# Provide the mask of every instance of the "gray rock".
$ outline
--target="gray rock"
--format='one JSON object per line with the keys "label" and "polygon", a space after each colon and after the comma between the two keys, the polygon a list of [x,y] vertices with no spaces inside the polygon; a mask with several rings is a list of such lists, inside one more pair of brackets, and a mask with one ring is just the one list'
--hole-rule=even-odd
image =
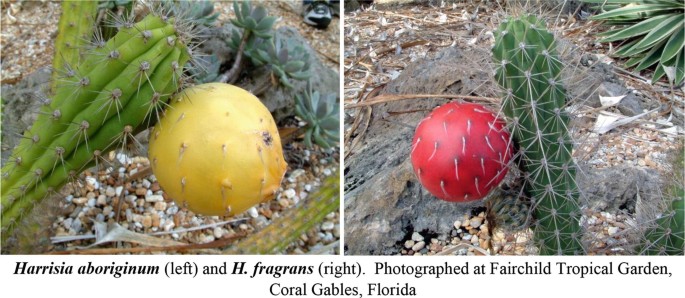
{"label": "gray rock", "polygon": [[[374,254],[387,255],[396,254],[413,231],[447,234],[452,230],[456,217],[467,212],[472,205],[456,204],[437,199],[422,189],[412,170],[409,156],[414,126],[433,108],[449,101],[442,99],[415,99],[375,105],[370,126],[364,140],[346,161],[345,176],[345,246],[347,254]],[[398,78],[387,85],[382,92],[387,94],[446,93],[455,94],[471,92],[490,79],[488,73],[473,65],[472,59],[488,59],[489,53],[471,51],[468,56],[455,48],[449,48],[440,52],[434,57],[409,65]],[[420,111],[413,113],[401,113],[389,118],[385,117],[392,111],[406,111],[410,110]]]}
{"label": "gray rock", "polygon": [[655,203],[661,200],[663,190],[661,188],[662,183],[661,178],[656,170],[634,166],[615,166],[615,167],[600,169],[584,170],[577,175],[577,184],[582,193],[581,200],[581,204],[585,205],[590,209],[596,211],[605,211],[614,214],[623,213],[627,213],[631,214],[635,213],[636,203],[639,196],[643,203]]}
{"label": "gray rock", "polygon": [[46,96],[44,91],[49,87],[49,82],[51,74],[50,68],[46,67],[38,70],[25,77],[15,85],[1,85],[2,103],[3,107],[2,112],[2,159],[3,165],[11,153],[11,150],[18,144],[22,133],[29,128],[36,118],[42,102]]}

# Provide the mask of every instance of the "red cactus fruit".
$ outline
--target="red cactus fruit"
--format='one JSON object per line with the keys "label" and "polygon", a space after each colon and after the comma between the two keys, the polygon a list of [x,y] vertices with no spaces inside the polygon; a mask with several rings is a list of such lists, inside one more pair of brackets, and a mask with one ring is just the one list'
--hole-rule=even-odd
{"label": "red cactus fruit", "polygon": [[418,124],[412,143],[411,160],[414,171],[420,182],[431,194],[443,200],[455,202],[466,202],[482,199],[503,180],[508,170],[507,165],[513,154],[509,134],[503,121],[485,107],[477,104],[452,102],[436,108]]}

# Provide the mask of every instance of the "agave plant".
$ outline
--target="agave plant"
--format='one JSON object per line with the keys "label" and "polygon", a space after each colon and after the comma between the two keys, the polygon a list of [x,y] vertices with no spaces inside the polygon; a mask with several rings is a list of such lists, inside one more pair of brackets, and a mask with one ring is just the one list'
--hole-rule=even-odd
{"label": "agave plant", "polygon": [[322,95],[317,91],[312,92],[311,84],[308,82],[306,91],[302,94],[296,94],[296,107],[295,111],[297,116],[307,123],[304,140],[305,145],[309,147],[313,146],[312,141],[323,148],[329,148],[335,145],[339,138],[339,106],[334,93],[330,93]]}
{"label": "agave plant", "polygon": [[597,4],[602,13],[593,17],[593,19],[606,21],[610,25],[616,26],[618,28],[601,33],[601,42],[627,41],[614,53],[616,57],[627,58],[626,67],[635,67],[636,71],[644,70],[656,64],[652,81],[657,81],[665,75],[678,86],[682,82],[685,75],[683,67],[685,56],[685,2],[681,0],[583,0],[584,2]]}

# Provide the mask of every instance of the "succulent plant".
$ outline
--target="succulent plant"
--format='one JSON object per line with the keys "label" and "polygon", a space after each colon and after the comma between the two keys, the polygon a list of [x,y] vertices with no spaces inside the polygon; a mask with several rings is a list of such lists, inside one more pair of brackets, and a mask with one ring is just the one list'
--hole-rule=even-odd
{"label": "succulent plant", "polygon": [[495,34],[495,45],[492,50],[496,65],[495,76],[496,81],[505,91],[501,109],[510,120],[512,136],[519,148],[517,154],[521,156],[521,167],[524,174],[525,186],[534,207],[535,223],[535,234],[541,254],[578,254],[584,251],[581,241],[579,195],[579,191],[575,181],[576,166],[572,156],[573,143],[569,130],[569,116],[565,110],[566,100],[566,92],[561,82],[562,64],[557,53],[554,36],[546,30],[545,24],[533,16],[523,16],[516,18],[510,17],[500,25]]}
{"label": "succulent plant", "polygon": [[509,135],[504,122],[500,120],[484,106],[476,104],[451,102],[436,108],[418,124],[412,143],[411,160],[414,171],[419,181],[431,194],[443,200],[455,202],[466,202],[482,199],[502,181],[508,171],[508,164],[513,152]]}
{"label": "succulent plant", "polygon": [[[96,22],[99,26],[94,29],[97,31],[96,41],[106,41],[113,37],[121,26],[122,20],[127,19],[134,19],[133,7],[136,1],[130,0],[103,0],[101,1],[87,1],[90,2],[98,3],[97,8],[99,11]],[[84,15],[89,15],[81,13],[79,17],[83,18]],[[92,30],[93,26],[85,27],[86,28]]]}
{"label": "succulent plant", "polygon": [[218,12],[214,12],[214,2],[207,0],[196,0],[192,1],[188,0],[164,0],[162,5],[166,6],[172,16],[176,15],[183,14],[184,19],[187,19],[191,21],[195,24],[201,25],[207,27],[212,27],[220,15]]}
{"label": "succulent plant", "polygon": [[653,76],[652,81],[657,81],[672,69],[670,79],[677,85],[681,84],[685,76],[685,2],[678,0],[635,0],[631,1],[619,0],[583,0],[584,2],[596,4],[604,12],[591,18],[606,21],[608,25],[619,27],[602,33],[600,42],[606,42],[625,41],[614,54],[616,57],[629,58],[626,62],[626,67],[634,67],[637,72],[656,65]]}
{"label": "succulent plant", "polygon": [[256,48],[255,53],[251,54],[252,60],[256,60],[262,65],[266,65],[278,78],[283,85],[289,88],[293,88],[292,79],[299,80],[305,80],[309,78],[311,74],[309,71],[310,64],[309,59],[309,55],[301,45],[283,42],[281,38],[275,37],[268,41],[263,42],[264,47]]}
{"label": "succulent plant", "polygon": [[243,29],[258,37],[265,39],[271,38],[271,30],[277,18],[273,16],[268,16],[266,8],[259,5],[253,7],[249,1],[235,1],[233,5],[236,18],[230,20],[235,26]]}
{"label": "succulent plant", "polygon": [[197,83],[209,83],[218,81],[220,74],[219,72],[221,64],[217,56],[212,54],[211,55],[200,57],[196,60],[195,64],[191,67],[187,67],[191,78]]}
{"label": "succulent plant", "polygon": [[180,205],[202,215],[232,215],[241,213],[253,206],[274,197],[287,166],[284,159],[279,135],[275,122],[267,108],[253,95],[243,89],[223,83],[210,83],[187,88],[173,99],[170,107],[151,133],[149,155],[154,173],[166,193]]}
{"label": "succulent plant", "polygon": [[306,93],[300,94],[296,94],[296,107],[295,111],[297,116],[307,123],[304,140],[305,145],[312,148],[313,144],[312,141],[323,148],[329,148],[335,145],[339,140],[339,106],[336,95],[332,93],[322,95],[317,91],[312,92],[311,84],[308,81]]}

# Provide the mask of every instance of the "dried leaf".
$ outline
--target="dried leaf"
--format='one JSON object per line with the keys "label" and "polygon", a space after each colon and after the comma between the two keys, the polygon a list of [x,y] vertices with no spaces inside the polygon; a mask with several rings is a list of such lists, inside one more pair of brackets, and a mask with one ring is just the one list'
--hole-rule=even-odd
{"label": "dried leaf", "polygon": [[600,102],[602,107],[608,107],[617,105],[625,96],[626,95],[621,95],[623,96],[599,96]]}
{"label": "dried leaf", "polygon": [[650,111],[645,112],[632,117],[627,117],[620,115],[603,111],[598,115],[593,131],[599,134],[605,133],[619,126],[627,124],[632,122],[659,109],[655,109]]}

